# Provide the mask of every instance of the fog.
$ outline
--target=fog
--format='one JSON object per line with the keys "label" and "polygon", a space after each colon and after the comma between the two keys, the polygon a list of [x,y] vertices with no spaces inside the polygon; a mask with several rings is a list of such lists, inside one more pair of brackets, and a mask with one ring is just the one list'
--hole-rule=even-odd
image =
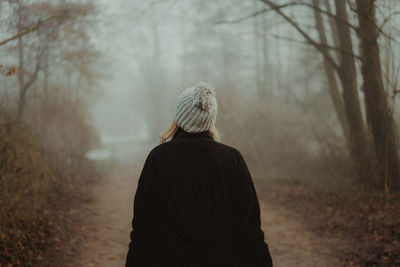
{"label": "fog", "polygon": [[[306,39],[295,27],[273,10],[268,10],[262,1],[218,1],[214,2],[200,1],[166,1],[144,2],[103,1],[100,6],[101,14],[97,30],[93,38],[93,45],[100,49],[102,56],[104,75],[100,80],[98,91],[102,92],[92,111],[96,127],[104,140],[129,138],[141,140],[148,139],[154,147],[158,142],[158,136],[166,129],[173,118],[176,98],[181,91],[199,81],[211,82],[216,86],[217,97],[222,107],[217,117],[217,127],[225,137],[224,141],[243,149],[254,164],[265,165],[263,160],[252,160],[261,156],[250,146],[270,150],[278,144],[284,145],[290,142],[298,155],[294,157],[292,152],[282,152],[283,148],[275,147],[282,153],[280,162],[293,158],[289,165],[305,168],[296,158],[305,152],[310,157],[320,158],[321,153],[326,154],[328,168],[337,169],[333,161],[345,159],[346,151],[341,127],[331,100],[320,51]],[[320,37],[315,27],[315,20],[312,7],[303,4],[285,7],[285,13],[317,44]],[[392,47],[381,51],[387,74],[387,88],[397,84],[398,78],[395,74],[399,64],[392,59],[397,54],[396,41],[380,39],[382,47]],[[264,136],[282,136],[278,141],[263,139],[260,143],[245,133],[239,138],[235,131],[244,131],[246,116],[240,110],[252,115],[254,124],[247,126]],[[330,16],[325,16],[327,46],[339,45],[329,21]],[[385,1],[378,8],[377,21],[384,21],[388,11],[396,5],[394,1]],[[398,18],[394,17],[385,26],[388,32],[395,33]],[[359,53],[359,39],[352,33],[354,53]],[[328,51],[335,62],[341,61],[334,48]],[[357,87],[362,87],[362,73],[356,73]],[[334,9],[334,2],[324,2],[321,8]],[[349,21],[357,25],[357,18],[349,12]],[[364,101],[364,95],[358,89],[360,101]],[[239,107],[231,111],[227,106]],[[266,135],[260,132],[271,129]],[[360,61],[354,63],[360,69]],[[266,114],[267,119],[263,120],[262,114]],[[232,118],[236,112],[239,117]],[[317,167],[312,162],[312,169]],[[236,122],[229,123],[230,118]],[[366,115],[362,108],[364,119]]]}
{"label": "fog", "polygon": [[[0,232],[0,264],[46,266],[47,248],[62,249],[50,242],[36,250],[38,240],[42,240],[42,231],[48,234],[46,241],[60,239],[60,231],[71,229],[71,236],[85,236],[84,244],[95,244],[100,237],[94,234],[101,224],[106,227],[108,252],[118,247],[118,256],[108,256],[107,260],[122,265],[126,227],[131,207],[120,205],[131,200],[143,164],[150,150],[160,144],[160,135],[168,129],[174,119],[177,98],[183,90],[201,81],[214,84],[218,105],[216,127],[221,137],[218,141],[236,148],[243,154],[260,197],[263,227],[269,232],[277,266],[331,266],[400,264],[398,241],[400,174],[399,96],[400,72],[400,2],[396,0],[304,0],[300,1],[268,0],[156,0],[146,1],[98,0],[0,0],[0,208],[0,225],[6,225]],[[79,222],[68,221],[74,213],[98,214],[92,226],[83,219]],[[96,246],[80,251],[82,257],[95,261],[101,250]],[[307,252],[296,250],[293,241]],[[81,261],[77,266],[89,266]]]}
{"label": "fog", "polygon": [[[249,93],[256,91],[253,68],[255,64],[253,21],[249,19],[240,24],[224,25],[219,21],[242,17],[247,8],[251,14],[252,5],[262,9],[263,3],[243,3],[239,1],[235,4],[221,1],[217,4],[192,1],[160,1],[152,3],[117,1],[103,1],[101,7],[103,12],[98,32],[94,37],[94,45],[99,47],[104,57],[107,72],[101,82],[101,97],[97,102],[93,112],[97,128],[103,136],[136,136],[139,140],[145,136],[154,141],[156,135],[161,133],[173,118],[176,98],[179,92],[199,81],[207,81],[218,85],[233,84],[238,90]],[[279,68],[279,72],[290,72],[293,64],[287,63],[300,59],[295,50],[298,45],[279,41],[278,33],[284,29],[289,36],[295,33],[289,27],[275,22],[267,27],[272,36],[267,36],[269,60],[267,65],[272,69]],[[279,80],[274,74],[278,71],[274,70],[266,74],[271,92],[277,95],[281,94],[280,89],[276,86],[278,82],[289,84],[293,78]],[[149,133],[146,118],[157,120],[161,113],[162,119],[156,132]],[[147,76],[146,72],[154,72],[150,85]],[[219,94],[217,86],[218,98],[224,98],[223,93]],[[193,11],[193,6],[205,12]],[[147,91],[152,91],[149,97]],[[163,106],[160,111],[159,103]]]}

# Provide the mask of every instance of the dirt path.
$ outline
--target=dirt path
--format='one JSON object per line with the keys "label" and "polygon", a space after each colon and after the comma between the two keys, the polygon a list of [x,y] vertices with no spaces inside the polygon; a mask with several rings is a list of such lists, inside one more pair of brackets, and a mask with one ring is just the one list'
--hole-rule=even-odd
{"label": "dirt path", "polygon": [[[124,266],[128,245],[131,226],[133,199],[141,166],[135,169],[124,167],[114,167],[99,184],[95,185],[93,200],[89,207],[90,215],[86,232],[87,236],[83,245],[83,250],[75,266]],[[267,199],[263,194],[262,190],[258,190],[262,217],[262,223],[274,262],[274,266],[341,266],[330,247],[336,244],[331,240],[327,240],[316,236],[305,228],[300,219],[293,213],[280,207],[276,207],[268,204]]]}
{"label": "dirt path", "polygon": [[129,233],[131,226],[133,199],[138,175],[137,171],[126,167],[116,167],[108,173],[100,183],[95,185],[93,189],[94,196],[90,208],[90,217],[88,220],[86,241],[83,245],[83,249],[78,262],[78,266],[97,266],[101,267],[106,266],[124,266],[126,253],[127,253],[129,238]]}
{"label": "dirt path", "polygon": [[261,188],[257,188],[260,204],[261,211],[262,227],[265,233],[266,240],[269,246],[272,257],[274,262],[274,266],[304,266],[333,267],[342,266],[333,248],[337,246],[339,240],[331,240],[317,236],[313,233],[309,231],[298,216],[289,210],[282,207],[273,206],[267,201],[267,197],[263,195]]}

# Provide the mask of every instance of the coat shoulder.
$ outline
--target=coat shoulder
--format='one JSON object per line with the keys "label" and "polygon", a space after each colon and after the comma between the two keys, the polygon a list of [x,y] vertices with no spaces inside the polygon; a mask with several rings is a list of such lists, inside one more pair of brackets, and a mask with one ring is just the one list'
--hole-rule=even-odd
{"label": "coat shoulder", "polygon": [[[185,144],[179,141],[178,142],[174,141],[170,141],[157,145],[151,149],[148,155],[148,158],[152,158],[167,154],[173,151],[178,148],[179,149],[186,145]],[[242,158],[241,152],[236,148],[232,146],[222,143],[218,141],[210,140],[208,140],[207,145],[211,147],[216,153],[220,154],[220,153],[232,156],[236,158]]]}
{"label": "coat shoulder", "polygon": [[236,148],[232,146],[222,143],[216,141],[215,143],[219,148],[220,149],[227,152],[232,154],[235,155],[239,155],[241,154],[239,150]]}

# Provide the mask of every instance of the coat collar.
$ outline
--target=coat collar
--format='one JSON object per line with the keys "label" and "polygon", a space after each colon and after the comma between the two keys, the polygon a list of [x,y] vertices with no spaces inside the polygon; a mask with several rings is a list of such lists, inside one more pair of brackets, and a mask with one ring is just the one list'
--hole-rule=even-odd
{"label": "coat collar", "polygon": [[172,140],[182,138],[200,138],[213,139],[210,132],[209,131],[205,131],[197,133],[190,133],[183,130],[182,128],[178,127],[178,128],[176,132],[172,138]]}

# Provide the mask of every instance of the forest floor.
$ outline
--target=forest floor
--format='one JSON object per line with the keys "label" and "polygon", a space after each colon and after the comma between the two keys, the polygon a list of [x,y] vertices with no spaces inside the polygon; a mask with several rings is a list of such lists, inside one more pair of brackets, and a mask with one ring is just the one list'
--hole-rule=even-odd
{"label": "forest floor", "polygon": [[[123,266],[128,248],[129,238],[131,227],[133,200],[141,165],[139,163],[137,168],[116,166],[109,171],[100,182],[94,185],[92,199],[82,211],[86,221],[79,236],[81,236],[81,255],[65,266],[110,266]],[[259,194],[262,218],[262,225],[274,262],[274,266],[339,266],[340,261],[332,247],[344,246],[338,239],[322,237],[317,235],[304,226],[304,222],[298,214],[282,206],[276,206],[271,204],[266,194],[260,190]]]}
{"label": "forest floor", "polygon": [[76,261],[66,266],[83,266],[87,267],[94,266],[124,266],[130,237],[132,214],[133,216],[133,200],[136,189],[137,179],[139,175],[139,169],[133,169],[128,167],[116,166],[109,171],[100,182],[94,185],[91,203],[91,205],[85,209],[86,217],[85,237],[82,241],[81,245],[80,254]]}
{"label": "forest floor", "polygon": [[[133,199],[139,175],[139,169],[119,166],[114,168],[98,183],[93,187],[93,197],[85,211],[87,219],[84,229],[85,237],[81,246],[81,255],[70,266],[85,266],[102,267],[123,266],[128,248],[129,238],[131,227]],[[302,223],[298,215],[282,207],[271,205],[261,192],[260,199],[262,218],[262,226],[266,233],[266,240],[269,245],[274,262],[274,266],[338,266],[339,260],[331,248],[331,244],[337,246],[338,241],[318,236],[307,229]]]}
{"label": "forest floor", "polygon": [[[319,238],[313,240],[312,246],[320,253],[325,253],[321,246],[328,246],[339,261],[338,266],[400,266],[400,195],[392,195],[391,201],[386,201],[383,194],[372,189],[355,188],[346,190],[342,189],[326,188],[310,185],[303,185],[295,183],[256,180],[257,190],[261,203],[267,203],[275,208],[279,207],[286,211],[289,210],[296,222],[304,228],[299,231],[311,232]],[[266,228],[267,235],[273,226],[271,225]],[[308,266],[329,266],[321,264],[316,265],[312,264]],[[272,210],[264,210],[266,214]],[[299,245],[292,242],[295,247]]]}
{"label": "forest floor", "polygon": [[[298,185],[254,178],[261,209],[262,228],[276,267],[297,266],[400,266],[400,229],[399,202],[382,206],[380,196],[364,198],[362,194],[345,193],[341,194]],[[74,255],[69,262],[65,262],[65,266],[123,266],[127,252],[131,227],[133,203],[137,183],[145,157],[141,155],[141,160],[137,159],[135,167],[115,165],[97,182],[92,186],[91,193],[84,205],[73,213],[82,218],[81,224],[76,226],[76,237],[71,238],[73,244],[70,255]],[[76,251],[80,251],[78,257]]]}

